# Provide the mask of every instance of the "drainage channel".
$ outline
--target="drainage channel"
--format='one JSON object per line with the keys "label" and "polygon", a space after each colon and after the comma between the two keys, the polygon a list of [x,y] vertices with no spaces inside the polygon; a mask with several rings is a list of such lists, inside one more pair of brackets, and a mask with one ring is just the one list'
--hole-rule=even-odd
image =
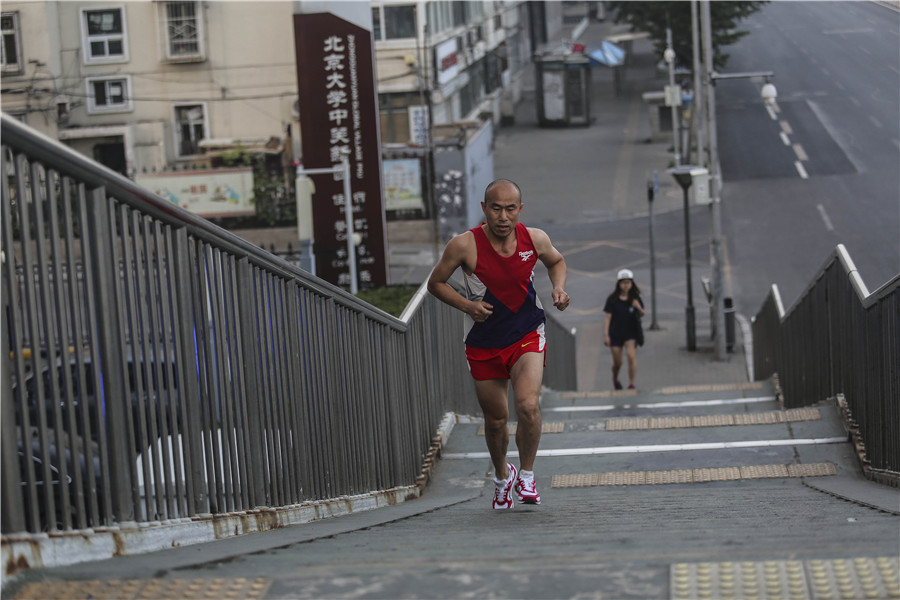
{"label": "drainage channel", "polygon": [[814,463],[812,464],[783,464],[705,468],[583,474],[553,475],[550,488],[568,488],[614,486],[654,485],[700,483],[776,478],[795,478],[837,475],[836,467],[830,463]]}

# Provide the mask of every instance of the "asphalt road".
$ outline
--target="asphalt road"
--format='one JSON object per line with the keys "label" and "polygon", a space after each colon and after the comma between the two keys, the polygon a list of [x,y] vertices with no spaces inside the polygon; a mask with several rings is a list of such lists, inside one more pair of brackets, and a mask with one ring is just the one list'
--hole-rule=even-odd
{"label": "asphalt road", "polygon": [[777,283],[786,307],[797,299],[837,244],[844,243],[871,292],[900,273],[900,33],[900,12],[873,2],[777,2],[768,4],[741,26],[752,32],[729,50],[731,58],[723,73],[775,71],[778,111],[770,116],[759,97],[762,80],[742,79],[720,81],[717,86],[717,115],[720,155],[724,180],[723,203],[724,227],[730,262],[734,269],[736,305],[752,315],[761,303],[770,283]]}

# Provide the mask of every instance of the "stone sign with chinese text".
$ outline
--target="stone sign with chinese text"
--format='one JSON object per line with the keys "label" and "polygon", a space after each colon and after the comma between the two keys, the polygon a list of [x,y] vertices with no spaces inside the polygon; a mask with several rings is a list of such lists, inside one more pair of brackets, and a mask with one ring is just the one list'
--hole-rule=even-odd
{"label": "stone sign with chinese text", "polygon": [[[387,281],[384,205],[381,180],[382,174],[371,32],[329,13],[294,14],[295,47],[298,81],[303,167],[307,169],[329,168],[341,165],[341,151],[350,151],[351,190],[354,232],[362,234],[362,242],[356,247],[359,287],[384,286]],[[350,286],[343,183],[339,175],[314,175],[313,216],[317,276],[338,285]]]}

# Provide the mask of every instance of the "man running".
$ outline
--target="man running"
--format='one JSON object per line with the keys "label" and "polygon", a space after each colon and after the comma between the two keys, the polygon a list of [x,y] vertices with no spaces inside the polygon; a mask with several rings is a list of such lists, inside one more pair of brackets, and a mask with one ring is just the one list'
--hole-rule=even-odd
{"label": "man running", "polygon": [[[540,504],[540,496],[535,487],[533,467],[540,439],[542,422],[539,401],[545,357],[544,311],[533,284],[534,268],[538,259],[546,266],[552,286],[552,300],[557,309],[564,311],[569,304],[569,296],[564,290],[567,274],[565,259],[543,230],[526,227],[518,222],[523,207],[521,189],[511,180],[498,179],[487,186],[482,204],[485,223],[455,237],[448,243],[428,282],[428,291],[445,303],[468,314],[473,320],[465,339],[467,359],[485,421],[485,439],[493,463],[495,478],[494,509],[513,508],[513,489],[522,503]],[[517,421],[516,442],[520,459],[520,470],[507,461],[508,437],[508,387],[511,379],[513,388]],[[459,266],[463,270],[466,292],[465,298],[446,283]]]}

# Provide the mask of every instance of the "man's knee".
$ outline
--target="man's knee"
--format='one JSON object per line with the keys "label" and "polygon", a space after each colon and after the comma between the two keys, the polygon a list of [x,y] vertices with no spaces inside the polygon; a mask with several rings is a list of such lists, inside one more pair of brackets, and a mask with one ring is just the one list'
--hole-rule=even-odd
{"label": "man's knee", "polygon": [[501,431],[507,427],[508,418],[506,415],[500,416],[494,416],[486,414],[484,416],[484,427],[487,432],[494,432]]}

